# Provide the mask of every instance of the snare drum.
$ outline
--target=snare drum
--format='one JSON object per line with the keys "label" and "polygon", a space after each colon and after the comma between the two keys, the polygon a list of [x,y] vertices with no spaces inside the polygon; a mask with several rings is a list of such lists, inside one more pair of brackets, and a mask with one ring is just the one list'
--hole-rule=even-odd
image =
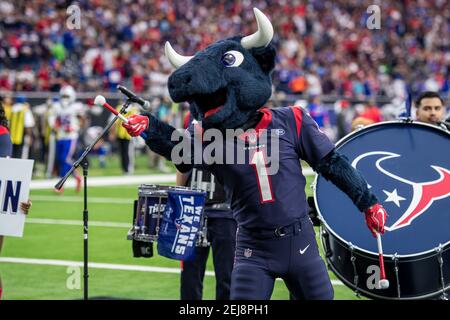
{"label": "snare drum", "polygon": [[348,158],[353,167],[362,172],[371,189],[388,212],[385,235],[382,237],[386,275],[390,285],[386,290],[378,288],[379,273],[377,243],[367,228],[363,213],[359,212],[348,197],[335,186],[320,176],[316,177],[315,186],[315,201],[321,223],[321,239],[328,265],[340,280],[359,294],[376,299],[410,299],[445,298],[445,293],[450,287],[450,133],[434,126],[422,123],[393,121],[365,127],[343,138],[337,145],[337,150]]}
{"label": "snare drum", "polygon": [[135,214],[134,212],[133,226],[129,232],[127,237],[129,240],[133,239],[138,241],[147,242],[153,242],[157,240],[161,221],[162,214],[165,208],[167,201],[167,191],[172,187],[168,186],[150,185],[144,184],[139,187],[138,192],[137,208]]}
{"label": "snare drum", "polygon": [[[206,193],[200,190],[187,187],[152,185],[143,184],[139,187],[138,198],[133,216],[133,227],[128,231],[127,239],[141,242],[152,243],[158,240],[162,228],[163,242],[170,242],[172,236],[174,239],[179,235],[172,232],[173,229],[184,227],[181,232],[185,231],[188,226],[192,231],[190,234],[196,234],[192,242],[197,246],[204,246],[206,239],[206,217],[203,217],[203,210],[205,202]],[[190,205],[191,197],[195,203],[197,211],[192,213],[193,217],[188,216],[190,213]],[[178,205],[185,200],[188,201],[185,205]],[[188,225],[184,220],[190,222],[189,226]]]}

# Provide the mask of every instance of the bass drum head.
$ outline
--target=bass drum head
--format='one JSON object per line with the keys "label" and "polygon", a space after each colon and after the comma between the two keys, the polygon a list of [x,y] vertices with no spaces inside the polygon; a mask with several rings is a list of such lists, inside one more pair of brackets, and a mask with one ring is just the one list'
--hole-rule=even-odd
{"label": "bass drum head", "polygon": [[[386,122],[366,127],[345,137],[337,145],[337,150],[347,157],[352,166],[362,173],[369,185],[370,190],[375,194],[388,213],[386,232],[383,238],[383,250],[385,256],[396,254],[400,257],[416,256],[435,251],[436,247],[448,245],[450,237],[450,133],[433,126],[419,123]],[[316,206],[326,229],[339,239],[352,245],[365,253],[377,255],[377,243],[367,228],[363,213],[359,212],[350,199],[332,183],[325,180],[322,176],[317,176],[316,181],[315,196]]]}

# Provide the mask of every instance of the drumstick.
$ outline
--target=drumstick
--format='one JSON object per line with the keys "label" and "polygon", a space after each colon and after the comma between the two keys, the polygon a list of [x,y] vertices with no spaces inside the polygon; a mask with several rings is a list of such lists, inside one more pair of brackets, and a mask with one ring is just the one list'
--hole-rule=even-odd
{"label": "drumstick", "polygon": [[[105,101],[107,100],[101,95],[97,95],[94,101],[95,106],[96,105],[98,105],[102,106],[106,108],[111,112],[120,118],[123,122],[128,123],[128,119]],[[147,136],[143,131],[140,135],[142,138],[147,139]]]}
{"label": "drumstick", "polygon": [[383,255],[382,244],[381,237],[380,233],[377,232],[377,238],[378,250],[379,258],[380,270],[381,276],[380,274],[379,288],[381,289],[385,289],[389,288],[389,282],[386,278],[385,271]]}

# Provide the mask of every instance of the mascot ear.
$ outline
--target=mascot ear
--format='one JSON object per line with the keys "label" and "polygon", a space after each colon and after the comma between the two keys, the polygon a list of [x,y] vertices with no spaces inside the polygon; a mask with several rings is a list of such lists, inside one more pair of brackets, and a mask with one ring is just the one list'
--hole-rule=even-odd
{"label": "mascot ear", "polygon": [[276,49],[275,48],[272,44],[270,44],[266,47],[254,48],[250,50],[251,53],[257,61],[260,66],[264,72],[268,74],[272,71],[275,66]]}

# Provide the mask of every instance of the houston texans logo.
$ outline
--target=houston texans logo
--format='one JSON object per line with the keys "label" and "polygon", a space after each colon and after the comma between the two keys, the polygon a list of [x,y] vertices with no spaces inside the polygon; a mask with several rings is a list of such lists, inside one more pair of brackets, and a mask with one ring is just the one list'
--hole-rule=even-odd
{"label": "houston texans logo", "polygon": [[[442,167],[431,165],[430,167],[436,171],[439,175],[438,179],[432,181],[422,182],[414,182],[394,174],[388,171],[381,166],[382,162],[388,159],[397,158],[401,156],[395,153],[382,151],[371,152],[365,153],[355,158],[352,163],[353,167],[357,168],[358,163],[363,159],[370,156],[379,155],[383,155],[374,163],[377,169],[384,174],[395,180],[402,182],[411,186],[413,191],[411,201],[408,207],[403,213],[400,218],[389,227],[384,228],[389,231],[391,231],[411,225],[412,221],[422,215],[433,203],[433,202],[450,196],[450,171],[447,169]],[[405,198],[398,196],[395,188],[395,201],[406,200]],[[394,193],[393,191],[389,196]]]}

